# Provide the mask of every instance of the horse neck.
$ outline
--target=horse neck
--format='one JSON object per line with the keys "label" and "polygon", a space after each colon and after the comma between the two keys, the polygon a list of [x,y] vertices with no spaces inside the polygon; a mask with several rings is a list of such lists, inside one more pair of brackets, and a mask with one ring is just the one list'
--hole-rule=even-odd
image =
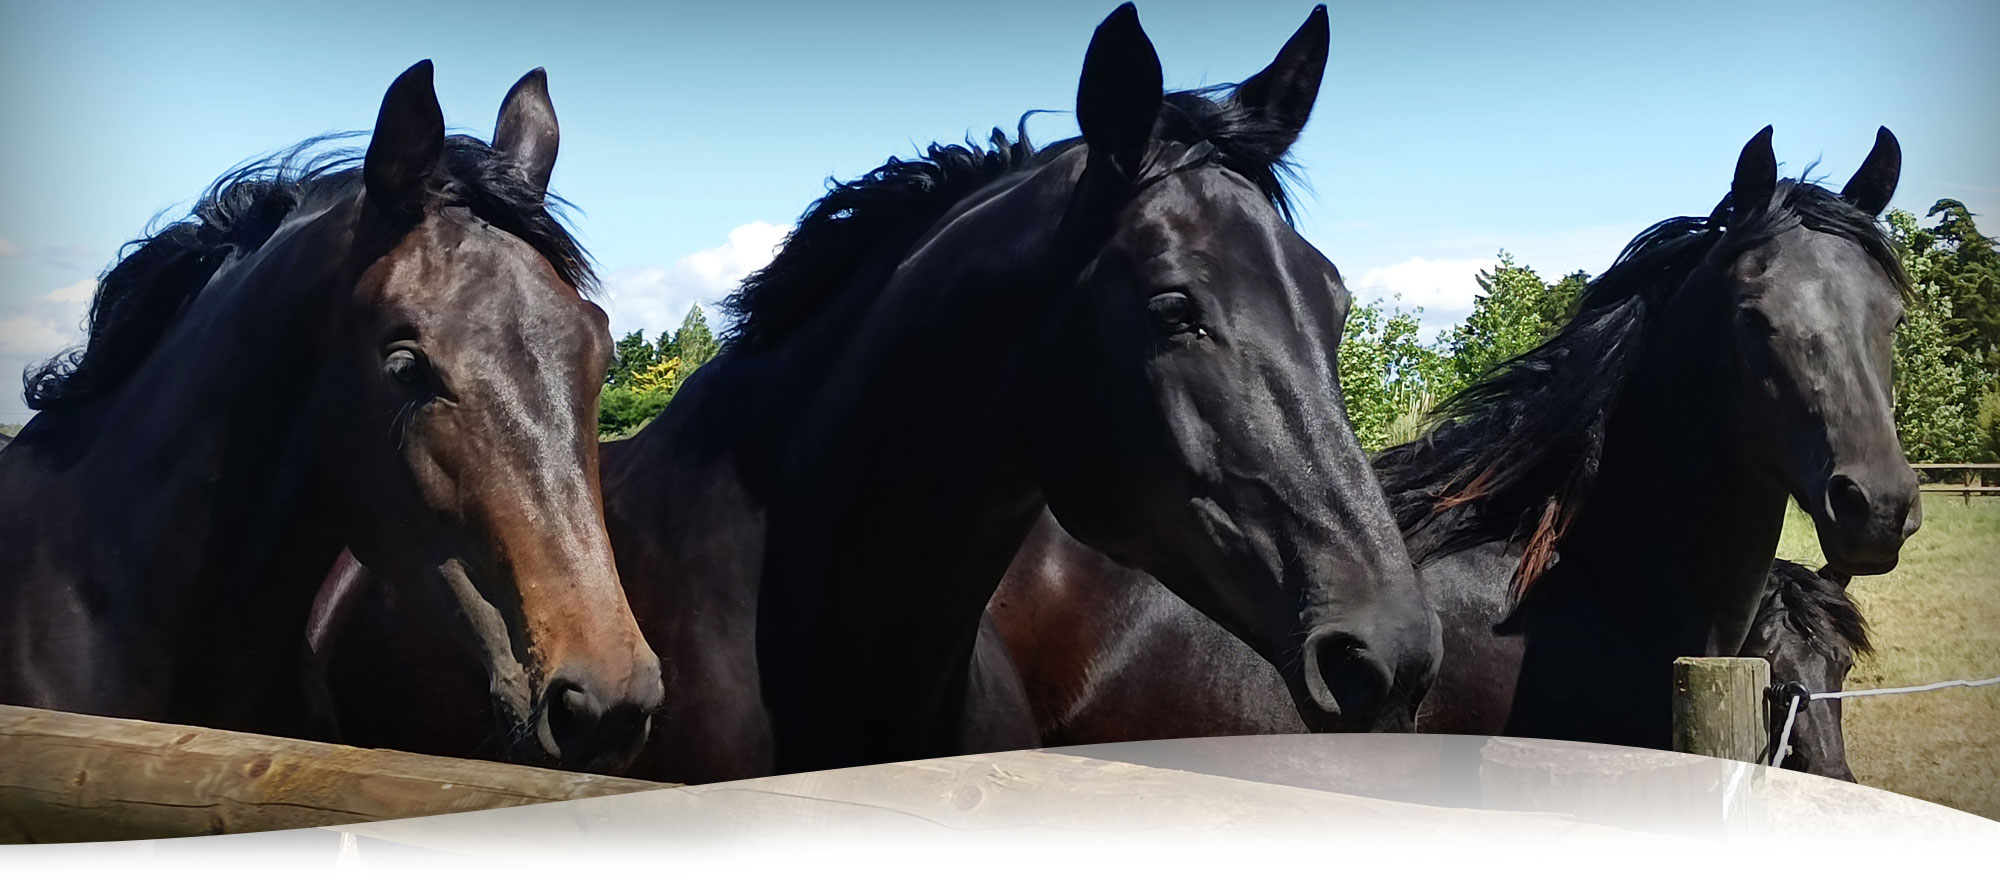
{"label": "horse neck", "polygon": [[1682,654],[1729,655],[1743,642],[1758,609],[1782,524],[1787,494],[1778,483],[1750,463],[1742,436],[1741,390],[1729,364],[1687,363],[1705,357],[1722,338],[1697,316],[1717,301],[1713,280],[1697,278],[1672,299],[1670,307],[1692,309],[1697,318],[1662,319],[1662,332],[1648,342],[1647,355],[1608,423],[1607,440],[1596,483],[1560,551],[1561,562],[1582,573],[1591,592]]}
{"label": "horse neck", "polygon": [[224,266],[105,409],[87,423],[96,427],[87,459],[69,473],[81,505],[120,517],[93,525],[94,558],[119,560],[93,563],[81,575],[116,578],[108,590],[120,608],[108,616],[123,628],[121,641],[166,642],[153,676],[165,684],[169,713],[178,718],[263,727],[275,689],[295,678],[311,598],[342,546],[329,507],[313,481],[311,411],[316,395],[313,308],[325,305],[324,279],[299,266],[301,252]]}
{"label": "horse neck", "polygon": [[[1009,221],[1017,232],[1057,216],[1035,204],[1064,201],[1050,182],[1029,180],[1018,195],[989,197],[970,212],[934,229],[901,264],[891,285],[871,301],[867,319],[845,333],[843,350],[830,354],[819,344],[794,353],[790,368],[770,378],[786,396],[770,405],[799,411],[773,469],[759,610],[759,640],[767,697],[780,728],[781,766],[908,757],[933,748],[953,723],[979,614],[1041,508],[1041,496],[1026,465],[1017,415],[1032,353],[1059,289],[1022,282],[1002,287],[994,278],[967,272],[968,258],[1037,257],[1047,248],[1002,228]],[[788,720],[824,717],[797,730],[847,731],[847,743],[828,743],[831,760],[785,759]]]}
{"label": "horse neck", "polygon": [[[770,505],[759,621],[760,645],[807,643],[822,661],[797,668],[796,673],[855,663],[854,648],[876,652],[848,697],[874,696],[864,707],[890,707],[912,719],[951,719],[980,612],[1041,507],[1041,497],[1023,463],[1013,411],[1026,359],[1020,347],[1032,341],[1026,330],[994,325],[981,331],[927,325],[836,370],[822,398],[797,431],[778,490],[789,496]],[[895,721],[884,719],[854,729],[860,737],[927,744],[856,753],[856,761],[928,750],[938,731],[895,729]],[[787,675],[782,647],[775,667],[767,661],[766,695]],[[904,658],[882,656],[886,642],[910,653]]]}

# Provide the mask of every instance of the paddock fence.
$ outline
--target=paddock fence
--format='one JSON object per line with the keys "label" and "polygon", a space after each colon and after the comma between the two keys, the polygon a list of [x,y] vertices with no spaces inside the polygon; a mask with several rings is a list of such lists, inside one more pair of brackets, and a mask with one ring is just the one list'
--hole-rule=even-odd
{"label": "paddock fence", "polygon": [[1757,657],[1688,657],[1674,661],[1673,749],[1682,752],[1777,766],[1787,757],[1798,714],[1812,701],[1908,695],[1955,688],[1976,688],[2000,685],[2000,676],[1981,679],[1960,679],[1894,687],[1814,692],[1795,682],[1772,682],[1769,662]]}
{"label": "paddock fence", "polygon": [[[255,832],[403,819],[653,791],[661,798],[682,793],[678,785],[501,763],[360,748],[247,733],[0,705],[0,843],[53,843]],[[1811,701],[1912,695],[1947,688],[2000,686],[2000,677],[1815,694],[1788,682],[1772,683],[1769,664],[1761,658],[1699,657],[1674,662],[1673,748],[1681,753],[1740,761],[1725,787],[1702,790],[1721,802],[1683,805],[1681,814],[1736,826],[1746,797],[1745,776],[1760,764],[1778,765],[1786,755],[1797,714]],[[1480,747],[1479,790],[1512,809],[1535,808],[1556,767],[1582,763],[1571,777],[1590,781],[1591,811],[1632,799],[1631,787],[1666,787],[1650,778],[1599,774],[1591,762],[1658,764],[1658,760],[1557,743],[1494,738]],[[1532,752],[1532,786],[1506,801],[1510,748]],[[959,790],[928,783],[921,792],[956,806],[967,802]],[[884,766],[875,776],[937,773],[934,764]],[[1007,761],[1018,765],[1083,761],[1076,757],[1036,754]],[[1159,770],[1126,770],[1105,788]],[[1382,783],[1372,779],[1342,786],[1369,794]],[[803,785],[770,778],[759,792]],[[857,782],[850,801],[878,799]],[[1688,784],[1670,770],[1676,795]],[[1069,771],[1064,786],[1084,786]],[[914,798],[897,791],[879,800]]]}
{"label": "paddock fence", "polygon": [[351,747],[256,734],[0,705],[0,843],[53,843],[253,832],[407,818],[654,790],[675,785],[525,766]]}
{"label": "paddock fence", "polygon": [[[2000,496],[2000,484],[1989,484],[1989,482],[2000,482],[2000,463],[1919,463],[1910,465],[1918,473],[1921,492],[1960,495],[1968,504],[1974,496]],[[1955,477],[1956,481],[1946,481]]]}

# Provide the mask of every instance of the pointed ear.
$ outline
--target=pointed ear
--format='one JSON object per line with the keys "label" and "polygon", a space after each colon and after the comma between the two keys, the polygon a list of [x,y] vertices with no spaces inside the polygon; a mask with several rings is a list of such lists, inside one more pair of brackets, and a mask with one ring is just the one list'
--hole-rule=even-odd
{"label": "pointed ear", "polygon": [[1284,46],[1271,64],[1239,85],[1234,92],[1234,99],[1242,107],[1259,115],[1284,131],[1287,146],[1295,141],[1307,122],[1320,88],[1329,54],[1330,34],[1326,7],[1320,4]]}
{"label": "pointed ear", "polygon": [[545,69],[537,68],[522,77],[510,90],[503,102],[495,128],[493,144],[496,150],[515,164],[529,183],[542,193],[546,192],[557,155],[559,143],[558,123],[548,93]]}
{"label": "pointed ear", "polygon": [[1878,216],[1886,209],[1894,194],[1900,177],[1901,153],[1898,141],[1885,126],[1879,129],[1874,146],[1860,167],[1842,190],[1842,196],[1872,217]]}
{"label": "pointed ear", "polygon": [[1772,145],[1773,128],[1767,125],[1746,144],[1739,157],[1732,183],[1732,212],[1730,222],[1732,226],[1740,224],[1767,207],[1775,190],[1777,177],[1776,161]]}
{"label": "pointed ear", "polygon": [[392,83],[384,97],[363,165],[367,200],[371,206],[388,213],[402,213],[422,198],[426,180],[440,167],[444,137],[444,123],[433,85],[433,65],[428,59],[411,66]]}
{"label": "pointed ear", "polygon": [[1163,77],[1156,51],[1140,25],[1135,7],[1129,2],[1118,7],[1097,28],[1088,48],[1079,84],[1077,114],[1083,137],[1093,153],[1109,157],[1127,179],[1136,176],[1150,142],[1163,97]]}

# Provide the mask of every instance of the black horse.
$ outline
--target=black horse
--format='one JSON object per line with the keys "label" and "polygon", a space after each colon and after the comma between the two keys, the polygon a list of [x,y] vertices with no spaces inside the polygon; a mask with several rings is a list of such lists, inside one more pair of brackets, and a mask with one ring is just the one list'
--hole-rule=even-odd
{"label": "black horse", "polygon": [[[185,219],[139,241],[105,274],[91,307],[88,345],[27,374],[27,402],[39,410],[0,459],[0,703],[297,735],[326,736],[305,685],[307,611],[343,544],[420,600],[412,611],[457,616],[485,671],[508,755],[526,761],[615,768],[632,757],[661,694],[656,658],[644,643],[617,582],[594,475],[596,396],[611,349],[605,315],[579,293],[594,283],[586,257],[550,212],[544,195],[557,150],[557,126],[539,69],[520,80],[501,107],[494,144],[445,134],[428,61],[406,70],[388,89],[363,160],[335,152],[306,163],[298,152],[243,168],[219,181]],[[376,702],[402,700],[408,685],[367,695]]]}
{"label": "black horse", "polygon": [[[1768,659],[1773,684],[1797,684],[1816,694],[1840,691],[1857,655],[1873,649],[1864,618],[1845,588],[1850,578],[1828,569],[1815,570],[1782,559],[1774,563],[1764,602],[1739,655]],[[1799,709],[1790,737],[1790,751],[1781,761],[1781,767],[1855,782],[1846,758],[1840,699],[1806,701]],[[1782,732],[1783,707],[1771,714],[1773,745]]]}
{"label": "black horse", "polygon": [[[1741,153],[1731,196],[1710,217],[1671,219],[1645,231],[1582,296],[1577,314],[1559,333],[1445,404],[1442,421],[1426,439],[1387,451],[1375,461],[1411,546],[1426,593],[1445,623],[1445,660],[1424,715],[1431,730],[1512,734],[1657,747],[1668,746],[1670,662],[1680,655],[1733,655],[1744,646],[1763,600],[1786,500],[1793,496],[1812,512],[1833,574],[1886,572],[1919,520],[1915,479],[1896,440],[1890,404],[1890,346],[1906,285],[1899,263],[1874,219],[1886,206],[1897,178],[1900,152],[1886,129],[1858,173],[1838,196],[1812,184],[1777,180],[1766,128]],[[1148,584],[1044,533],[1042,552],[1020,558],[992,604],[1047,736],[1057,740],[1118,739],[1292,729],[1238,649],[1185,614],[1165,626],[1146,622],[1171,613]],[[1068,586],[1078,579],[1095,582],[1094,594]],[[1520,676],[1493,674],[1517,661]],[[1495,624],[1523,639],[1495,638]],[[1144,626],[1156,644],[1128,634]]]}
{"label": "black horse", "polygon": [[1084,62],[1077,102],[1083,137],[1038,148],[995,132],[989,149],[942,146],[836,187],[807,212],[777,258],[729,299],[737,321],[723,353],[692,376],[666,411],[635,438],[605,449],[604,492],[620,569],[647,637],[666,657],[669,699],[642,773],[679,780],[707,780],[962,752],[982,609],[1044,505],[1091,547],[1157,576],[1276,666],[1294,710],[1318,729],[1407,729],[1435,668],[1439,639],[1385,501],[1346,422],[1333,374],[1340,325],[1350,300],[1334,268],[1289,226],[1280,174],[1317,95],[1329,43],[1324,7],[1316,10],[1269,67],[1235,87],[1163,94],[1158,58],[1128,3],[1098,27]]}

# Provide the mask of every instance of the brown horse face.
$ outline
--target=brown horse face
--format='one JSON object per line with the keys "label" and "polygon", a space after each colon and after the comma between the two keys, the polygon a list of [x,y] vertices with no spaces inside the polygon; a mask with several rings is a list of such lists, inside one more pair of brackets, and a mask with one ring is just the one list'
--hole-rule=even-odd
{"label": "brown horse face", "polygon": [[[1902,315],[1902,300],[1895,281],[1861,244],[1849,237],[1796,226],[1743,253],[1727,270],[1725,283],[1733,294],[1732,332],[1750,400],[1746,418],[1764,434],[1760,445],[1751,446],[1814,520],[1824,554],[1834,569],[1859,576],[1884,573],[1896,567],[1903,542],[1922,524],[1917,482],[1904,454],[1895,427],[1892,389],[1894,332]],[[1895,187],[1899,158],[1893,138],[1883,129],[1873,152],[1841,197],[1871,219],[1885,208]],[[1733,192],[1738,202],[1760,207],[1773,195],[1775,166],[1767,129],[1744,150]]]}
{"label": "brown horse face", "polygon": [[[359,560],[403,586],[430,593],[455,610],[486,663],[509,748],[516,758],[595,770],[619,770],[635,756],[662,695],[659,664],[638,630],[615,572],[598,488],[597,396],[611,352],[606,318],[527,243],[461,208],[431,208],[397,228],[393,249],[368,264],[352,297],[359,310],[336,335],[349,401],[336,418],[336,499],[350,511],[350,546]],[[554,159],[554,122],[536,72],[510,94],[495,144],[539,190]],[[361,231],[378,225],[398,186],[386,175],[400,151],[437,158],[439,148],[420,133],[411,149],[384,142],[410,136],[395,126],[393,87],[366,163],[369,195],[357,205]],[[508,125],[529,119],[528,139]]]}

